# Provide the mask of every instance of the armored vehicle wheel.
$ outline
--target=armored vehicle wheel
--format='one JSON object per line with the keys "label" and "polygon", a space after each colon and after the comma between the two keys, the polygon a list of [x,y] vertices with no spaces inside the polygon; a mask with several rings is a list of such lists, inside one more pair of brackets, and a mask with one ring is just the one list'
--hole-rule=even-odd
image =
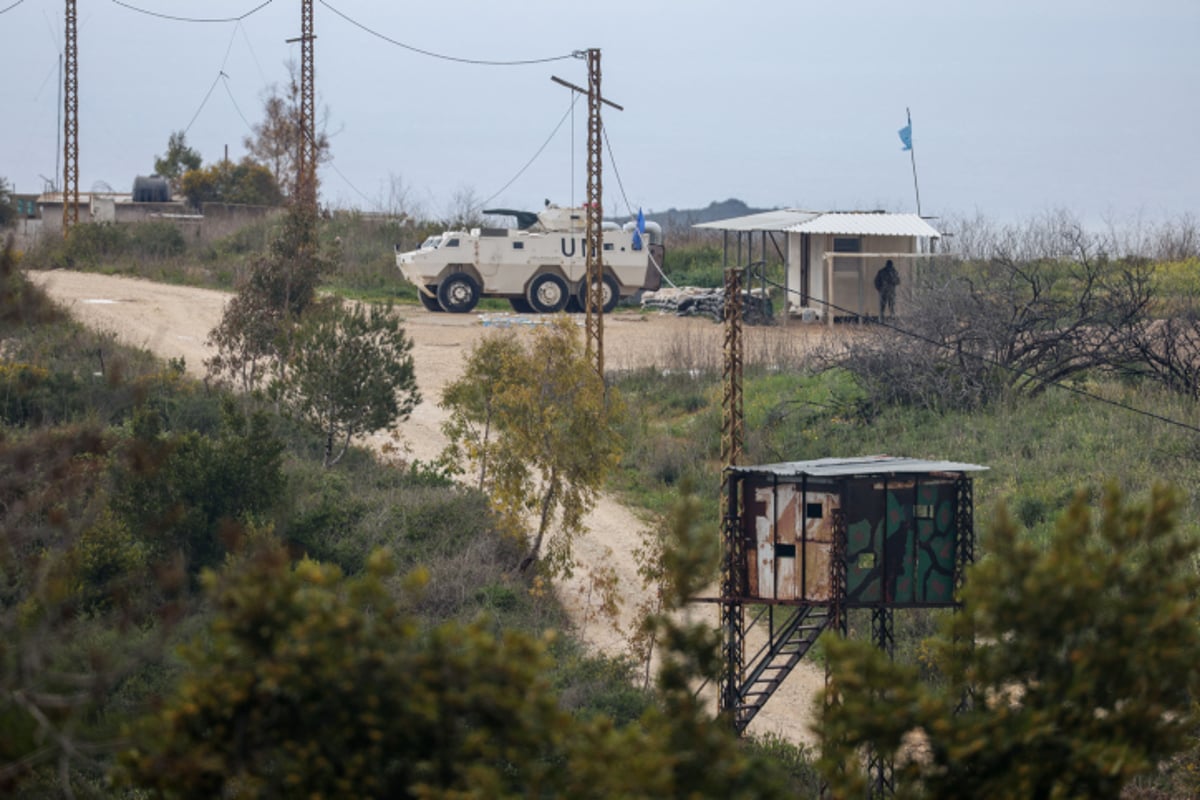
{"label": "armored vehicle wheel", "polygon": [[466,273],[453,273],[443,280],[437,288],[437,297],[441,308],[450,313],[468,313],[475,307],[479,299],[480,287],[473,277]]}
{"label": "armored vehicle wheel", "polygon": [[[425,294],[424,292],[418,291],[418,297],[422,306],[427,310],[433,312],[442,312],[443,310],[436,297]],[[436,289],[436,287],[431,288]]]}
{"label": "armored vehicle wheel", "polygon": [[565,281],[557,275],[552,273],[547,273],[538,276],[530,283],[527,293],[527,298],[534,311],[541,313],[556,313],[563,310],[566,306],[570,295]]}
{"label": "armored vehicle wheel", "polygon": [[[613,276],[605,274],[601,281],[601,297],[603,313],[611,313],[619,301],[619,286]],[[586,312],[587,306],[587,286],[585,282],[579,289],[578,301],[582,309]]]}
{"label": "armored vehicle wheel", "polygon": [[510,305],[515,312],[523,314],[528,314],[533,312],[533,308],[524,297],[510,297],[509,300]]}

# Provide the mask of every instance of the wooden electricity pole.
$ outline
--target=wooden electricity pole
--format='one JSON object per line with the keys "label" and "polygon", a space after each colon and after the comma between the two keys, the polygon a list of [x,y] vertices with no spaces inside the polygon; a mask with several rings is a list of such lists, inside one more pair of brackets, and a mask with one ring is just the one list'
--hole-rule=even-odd
{"label": "wooden electricity pole", "polygon": [[591,48],[584,52],[588,67],[588,87],[584,89],[552,75],[552,80],[586,96],[588,100],[587,186],[585,208],[585,240],[586,276],[585,309],[586,349],[599,376],[604,378],[603,333],[603,293],[604,289],[603,244],[602,161],[602,139],[603,133],[600,107],[602,103],[621,111],[623,107],[602,97],[601,89],[600,49]]}
{"label": "wooden electricity pole", "polygon": [[77,17],[76,0],[65,0],[65,60],[63,78],[64,100],[64,160],[62,193],[63,211],[63,237],[67,237],[70,227],[78,222],[79,212],[78,121],[78,68],[77,45]]}

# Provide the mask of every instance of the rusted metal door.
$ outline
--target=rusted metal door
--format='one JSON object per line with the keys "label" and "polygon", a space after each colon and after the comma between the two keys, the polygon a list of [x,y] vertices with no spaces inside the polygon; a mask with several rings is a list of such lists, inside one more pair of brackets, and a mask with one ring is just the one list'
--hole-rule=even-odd
{"label": "rusted metal door", "polygon": [[750,595],[761,599],[823,601],[831,599],[830,565],[832,548],[832,513],[839,505],[837,495],[829,492],[805,491],[800,483],[783,482],[748,484],[748,514],[753,536],[748,574]]}

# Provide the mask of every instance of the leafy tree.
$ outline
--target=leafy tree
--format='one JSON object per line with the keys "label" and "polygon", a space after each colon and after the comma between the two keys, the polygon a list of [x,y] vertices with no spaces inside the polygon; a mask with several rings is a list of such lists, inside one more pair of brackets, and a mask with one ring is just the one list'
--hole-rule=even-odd
{"label": "leafy tree", "polygon": [[186,144],[186,135],[184,131],[174,131],[169,136],[167,149],[164,155],[156,157],[154,163],[154,173],[168,179],[173,191],[178,191],[180,187],[180,180],[185,173],[195,170],[199,170],[202,164],[202,159],[198,151]]}
{"label": "leafy tree", "polygon": [[659,742],[669,756],[670,790],[660,796],[687,797],[795,797],[794,786],[785,791],[778,763],[763,754],[751,754],[737,738],[728,720],[714,720],[701,703],[696,687],[702,683],[716,684],[723,667],[720,634],[708,620],[688,617],[689,603],[715,583],[720,561],[720,538],[710,525],[701,524],[702,502],[684,485],[662,528],[662,547],[658,554],[659,607],[644,618],[641,626],[647,639],[660,643],[661,659],[656,681],[660,704],[638,721],[650,742]]}
{"label": "leafy tree", "polygon": [[341,460],[353,437],[389,428],[408,417],[419,401],[411,352],[412,344],[391,307],[372,306],[368,311],[357,305],[346,307],[338,305],[320,313],[310,314],[296,332],[292,354],[285,367],[278,388],[286,405],[316,428],[325,439],[324,466],[331,466]]}
{"label": "leafy tree", "polygon": [[6,178],[0,176],[0,228],[9,224],[16,218],[16,209],[12,197],[12,190]]}
{"label": "leafy tree", "polygon": [[165,636],[179,612],[186,584],[171,563],[151,560],[147,548],[107,507],[113,488],[108,464],[135,452],[114,449],[114,436],[90,424],[7,434],[0,442],[0,796],[74,796],[72,787],[101,782],[106,761],[118,748],[116,723],[107,703],[123,682],[148,664],[162,661]]}
{"label": "leafy tree", "polygon": [[488,484],[488,457],[495,444],[493,438],[496,421],[498,399],[505,371],[522,356],[521,346],[513,337],[497,336],[483,337],[468,354],[464,377],[444,387],[442,405],[452,411],[444,429],[450,441],[446,455],[453,462],[465,461],[478,467],[477,487],[482,491]]}
{"label": "leafy tree", "polygon": [[22,329],[34,324],[51,322],[61,318],[63,313],[39,287],[27,280],[18,266],[12,236],[0,240],[0,332],[15,328]]}
{"label": "leafy tree", "polygon": [[1060,519],[1049,549],[1042,551],[1019,532],[1002,510],[992,528],[987,557],[972,569],[963,593],[964,610],[948,621],[944,637],[933,644],[934,657],[946,681],[934,687],[919,682],[916,668],[893,664],[866,643],[834,640],[826,643],[836,701],[826,707],[821,766],[837,796],[862,796],[866,780],[857,767],[856,749],[869,745],[888,758],[895,758],[898,796],[958,797],[1119,798],[1123,785],[1186,746],[1198,720],[1193,703],[1200,684],[1199,578],[1194,567],[1198,545],[1175,530],[1175,495],[1164,489],[1153,490],[1148,507],[1126,506],[1115,487],[1104,494],[1102,518],[1094,526],[1084,495],[1079,495]]}
{"label": "leafy tree", "polygon": [[208,341],[218,352],[205,362],[210,376],[234,379],[246,392],[262,387],[268,375],[278,371],[291,354],[291,338],[302,314],[316,302],[316,290],[324,274],[336,268],[336,260],[318,248],[313,211],[303,206],[291,206],[288,210],[279,233],[272,239],[268,255],[256,261],[249,277],[226,306],[220,324],[210,333]]}
{"label": "leafy tree", "polygon": [[517,634],[496,639],[479,627],[443,626],[426,636],[383,588],[391,567],[380,553],[372,557],[365,576],[344,581],[336,568],[305,560],[293,568],[284,548],[267,543],[222,574],[206,576],[217,615],[208,633],[183,652],[189,668],[175,698],[145,725],[140,748],[122,757],[128,781],[178,797],[311,795],[409,797],[474,786],[489,796],[522,796],[521,788],[545,780],[550,764],[538,767],[538,757],[554,751],[565,720],[546,684],[547,657],[541,644]]}
{"label": "leafy tree", "polygon": [[237,163],[222,161],[205,168],[193,168],[183,174],[180,180],[180,189],[193,207],[200,208],[207,202],[218,202],[234,204],[275,206],[280,204],[282,196],[279,186],[269,169],[247,156]]}
{"label": "leafy tree", "polygon": [[543,562],[552,573],[569,573],[572,566],[571,545],[606,478],[619,459],[620,443],[614,425],[624,410],[615,392],[607,392],[587,357],[577,327],[564,316],[533,331],[527,344],[502,333],[487,338],[469,354],[464,375],[445,389],[442,403],[451,413],[444,429],[451,441],[450,454],[480,467],[481,484],[490,496],[494,507],[513,530],[522,529],[525,514],[535,514],[533,540],[521,568],[543,559],[542,546],[558,514],[558,535],[552,537]]}
{"label": "leafy tree", "polygon": [[[300,113],[300,86],[295,63],[289,63],[289,80],[285,91],[281,91],[279,85],[272,85],[263,100],[263,120],[252,127],[254,135],[245,137],[243,143],[250,155],[268,168],[285,195],[292,196],[295,190],[296,162],[301,136]],[[324,162],[331,158],[329,141],[323,120],[314,124],[316,142],[317,164]]]}
{"label": "leafy tree", "polygon": [[126,461],[118,465],[112,504],[130,529],[136,531],[158,558],[183,557],[191,574],[198,574],[201,568],[220,564],[230,547],[226,534],[230,526],[237,526],[270,515],[285,487],[282,465],[283,444],[272,430],[270,417],[260,412],[246,417],[227,399],[224,404],[220,430],[212,437],[193,431],[169,434],[159,433],[156,413],[144,411],[135,412],[134,426],[138,436],[127,445],[134,450]]}
{"label": "leafy tree", "polygon": [[[171,797],[264,796],[416,797],[743,798],[783,797],[781,775],[772,763],[747,755],[729,728],[702,714],[680,671],[665,706],[622,728],[603,715],[585,718],[565,711],[546,678],[552,669],[545,643],[520,633],[492,634],[486,624],[446,623],[424,633],[406,610],[412,598],[393,599],[385,588],[391,569],[386,556],[374,553],[363,576],[344,580],[336,568],[306,560],[292,567],[284,548],[265,539],[219,574],[209,572],[205,579],[216,614],[208,630],[182,652],[188,668],[172,697],[138,726],[135,746],[121,755],[118,782]],[[671,639],[686,662],[716,663],[715,652],[701,657],[687,628],[678,628],[680,635]],[[406,581],[408,595],[423,581],[418,573]]]}

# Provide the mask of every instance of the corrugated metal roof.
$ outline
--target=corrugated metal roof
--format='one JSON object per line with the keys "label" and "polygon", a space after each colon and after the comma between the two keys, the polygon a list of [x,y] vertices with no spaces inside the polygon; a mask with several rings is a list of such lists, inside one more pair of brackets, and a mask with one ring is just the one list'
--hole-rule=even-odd
{"label": "corrugated metal roof", "polygon": [[974,464],[877,455],[853,458],[826,458],[807,461],[785,462],[764,465],[731,467],[730,471],[743,474],[773,474],[783,477],[844,477],[891,474],[984,472],[989,468]]}
{"label": "corrugated metal roof", "polygon": [[781,232],[786,230],[791,226],[819,217],[822,212],[813,212],[794,209],[779,209],[745,216],[696,224],[691,227],[732,231],[772,231]]}
{"label": "corrugated metal roof", "polygon": [[769,231],[856,236],[874,235],[936,238],[941,234],[917,214],[896,214],[881,212],[818,212],[793,209],[778,209],[772,211],[696,224],[691,227],[729,231]]}
{"label": "corrugated metal roof", "polygon": [[876,235],[883,236],[940,237],[940,233],[919,216],[914,214],[868,213],[851,213],[838,212],[821,214],[812,219],[801,221],[787,228],[787,232],[857,236]]}

